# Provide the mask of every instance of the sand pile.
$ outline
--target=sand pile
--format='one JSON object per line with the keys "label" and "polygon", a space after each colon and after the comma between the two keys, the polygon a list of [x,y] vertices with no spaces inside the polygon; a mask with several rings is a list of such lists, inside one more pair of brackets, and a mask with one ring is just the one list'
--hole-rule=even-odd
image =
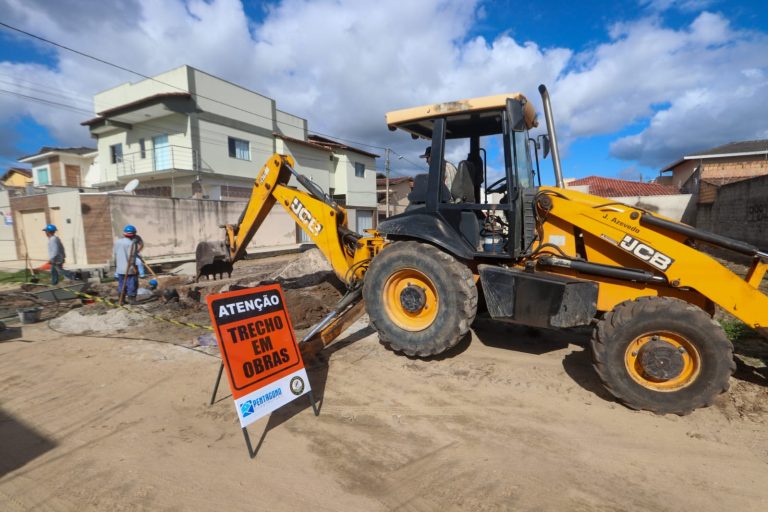
{"label": "sand pile", "polygon": [[105,309],[97,314],[92,314],[90,308],[71,311],[50,321],[52,329],[69,334],[101,334],[106,335],[130,331],[146,323],[147,317],[121,309]]}

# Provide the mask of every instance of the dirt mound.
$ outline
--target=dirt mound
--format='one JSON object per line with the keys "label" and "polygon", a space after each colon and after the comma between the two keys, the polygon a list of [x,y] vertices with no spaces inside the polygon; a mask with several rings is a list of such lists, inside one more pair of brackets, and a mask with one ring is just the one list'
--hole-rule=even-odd
{"label": "dirt mound", "polygon": [[82,308],[67,313],[50,321],[50,326],[57,331],[69,334],[83,335],[90,334],[101,334],[105,335],[130,331],[140,326],[146,322],[146,317],[128,311],[124,309],[90,308]]}

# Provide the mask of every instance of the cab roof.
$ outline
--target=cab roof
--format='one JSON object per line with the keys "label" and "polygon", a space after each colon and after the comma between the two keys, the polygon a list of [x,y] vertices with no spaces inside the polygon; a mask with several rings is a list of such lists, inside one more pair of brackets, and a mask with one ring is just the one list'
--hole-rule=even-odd
{"label": "cab roof", "polygon": [[501,122],[497,112],[505,109],[507,99],[523,100],[526,125],[529,129],[539,126],[535,110],[532,105],[522,93],[508,93],[502,94],[420,106],[388,112],[385,117],[390,130],[401,129],[410,133],[414,136],[428,139],[432,139],[433,119],[441,117],[448,117],[447,138],[464,138],[474,134],[482,136],[501,133]]}

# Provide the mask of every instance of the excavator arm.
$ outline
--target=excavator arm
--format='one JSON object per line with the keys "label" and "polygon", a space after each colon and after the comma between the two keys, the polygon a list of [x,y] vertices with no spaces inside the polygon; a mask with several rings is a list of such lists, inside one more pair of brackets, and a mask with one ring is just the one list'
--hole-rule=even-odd
{"label": "excavator arm", "polygon": [[[369,261],[382,248],[384,241],[377,235],[363,237],[347,228],[347,212],[318,186],[293,168],[294,162],[290,156],[275,153],[266,162],[256,177],[250,198],[237,223],[222,226],[225,230],[224,240],[215,242],[200,242],[196,248],[197,277],[227,273],[231,273],[233,264],[246,256],[246,248],[258,231],[276,203],[283,207],[316,245],[325,257],[340,280],[346,284],[348,292],[336,308],[303,338],[305,354],[308,346],[311,352],[321,349],[335,339],[343,329],[364,313],[364,305],[361,299],[362,278]],[[295,178],[308,192],[287,185],[291,177]]]}
{"label": "excavator arm", "polygon": [[[337,276],[349,286],[355,279],[355,275],[350,275],[349,270],[354,263],[358,239],[363,238],[347,228],[347,211],[338,205],[315,184],[293,168],[293,159],[289,156],[275,153],[264,165],[255,179],[250,198],[237,223],[224,225],[225,235],[223,242],[201,242],[196,250],[198,279],[204,275],[218,274],[221,266],[230,266],[246,256],[246,248],[253,238],[276,203],[280,204],[306,233],[328,260]],[[287,185],[293,175],[297,180],[309,193]]]}

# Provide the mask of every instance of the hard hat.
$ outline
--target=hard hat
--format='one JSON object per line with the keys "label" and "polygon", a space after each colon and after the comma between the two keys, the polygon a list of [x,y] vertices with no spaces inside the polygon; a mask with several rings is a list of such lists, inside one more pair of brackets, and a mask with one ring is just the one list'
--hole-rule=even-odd
{"label": "hard hat", "polygon": [[57,231],[57,227],[55,225],[51,224],[47,224],[43,230],[43,231],[50,232],[52,233]]}
{"label": "hard hat", "polygon": [[151,289],[153,289],[157,288],[158,284],[158,282],[156,279],[152,279],[147,283],[149,284]]}
{"label": "hard hat", "polygon": [[124,228],[123,232],[125,236],[131,237],[135,235],[137,231],[134,225],[126,225]]}

